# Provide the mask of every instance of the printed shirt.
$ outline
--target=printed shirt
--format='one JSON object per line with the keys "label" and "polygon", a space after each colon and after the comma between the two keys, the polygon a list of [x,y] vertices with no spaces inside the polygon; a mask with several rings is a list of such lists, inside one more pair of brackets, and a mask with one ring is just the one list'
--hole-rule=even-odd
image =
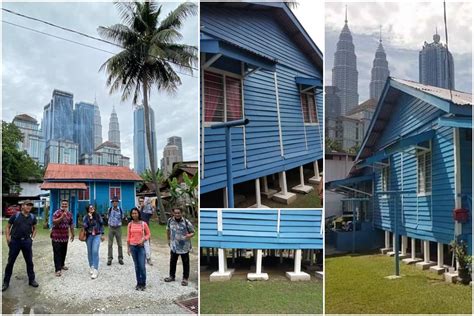
{"label": "printed shirt", "polygon": [[130,245],[136,245],[140,243],[144,236],[145,240],[149,240],[150,236],[150,231],[148,225],[143,221],[136,223],[132,221],[128,224],[127,241]]}
{"label": "printed shirt", "polygon": [[[73,216],[71,212],[67,211],[66,212],[66,216],[63,218],[61,220],[58,224],[54,224],[54,222],[53,222],[53,226],[51,232],[51,239],[56,242],[68,242],[69,236],[69,228],[74,226],[73,225]],[[60,218],[63,212],[60,208],[53,215],[53,221],[57,219]]]}
{"label": "printed shirt", "polygon": [[191,248],[191,240],[185,238],[185,235],[189,233],[194,233],[194,228],[190,221],[184,218],[181,219],[183,220],[177,221],[173,218],[175,217],[171,217],[168,222],[167,228],[170,232],[170,245],[171,251],[177,254],[184,254],[189,252]]}
{"label": "printed shirt", "polygon": [[154,210],[154,208],[151,204],[148,204],[144,205],[144,206],[142,210],[143,213],[149,214],[153,214]]}
{"label": "printed shirt", "polygon": [[91,220],[88,215],[85,215],[83,219],[83,226],[87,234],[87,235],[91,235],[96,236],[94,235],[104,234],[103,221],[101,217],[102,216],[98,216],[98,220],[95,216]]}
{"label": "printed shirt", "polygon": [[8,223],[12,225],[11,232],[11,238],[14,239],[31,238],[33,226],[37,224],[36,218],[31,214],[24,216],[21,212],[17,216],[16,214],[10,217]]}
{"label": "printed shirt", "polygon": [[117,209],[115,209],[112,207],[109,214],[108,225],[111,227],[118,227],[122,225],[122,212],[120,211],[120,207],[117,207]]}

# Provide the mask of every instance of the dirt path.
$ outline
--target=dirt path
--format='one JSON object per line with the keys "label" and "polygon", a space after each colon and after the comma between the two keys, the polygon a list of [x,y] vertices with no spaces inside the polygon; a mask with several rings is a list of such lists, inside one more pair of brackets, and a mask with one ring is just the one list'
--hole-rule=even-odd
{"label": "dirt path", "polygon": [[[36,289],[28,286],[24,261],[21,255],[17,259],[9,289],[2,293],[3,300],[2,313],[108,313],[187,313],[187,311],[175,304],[174,301],[197,296],[197,256],[192,252],[191,257],[191,268],[190,281],[187,287],[181,286],[182,266],[179,260],[177,271],[177,282],[166,283],[162,280],[168,275],[169,253],[168,246],[152,242],[152,254],[153,266],[146,265],[147,279],[147,289],[143,292],[135,290],[135,272],[132,258],[127,255],[124,247],[125,264],[121,266],[115,258],[111,266],[106,266],[107,256],[107,240],[101,244],[100,253],[99,276],[94,281],[90,278],[87,259],[86,243],[76,240],[69,245],[66,263],[70,270],[64,272],[62,277],[55,277],[51,243],[49,237],[41,236],[34,240],[33,249],[36,278],[40,286]],[[4,237],[3,236],[2,263],[2,280],[8,251]],[[117,250],[114,246],[114,257],[117,258]]]}

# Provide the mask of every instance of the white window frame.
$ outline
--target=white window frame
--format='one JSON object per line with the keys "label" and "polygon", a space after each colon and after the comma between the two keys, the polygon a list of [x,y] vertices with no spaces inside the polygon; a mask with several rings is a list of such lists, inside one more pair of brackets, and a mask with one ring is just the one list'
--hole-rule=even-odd
{"label": "white window frame", "polygon": [[224,108],[224,121],[222,122],[227,122],[227,102],[226,81],[226,77],[231,77],[240,80],[241,88],[241,107],[242,119],[244,115],[243,89],[243,83],[244,85],[243,79],[244,79],[242,75],[237,74],[223,70],[212,67],[203,70],[202,84],[203,86],[203,115],[202,119],[204,127],[210,127],[212,125],[223,121],[210,121],[212,122],[205,121],[205,113],[206,106],[205,97],[204,93],[205,89],[204,72],[208,72],[218,74],[223,76]]}
{"label": "white window frame", "polygon": [[[417,149],[416,156],[416,167],[417,189],[417,196],[420,197],[427,196],[431,196],[432,192],[432,174],[433,170],[432,165],[432,143],[430,139],[428,148]],[[425,177],[423,177],[424,181],[423,185],[424,189],[422,192],[420,189],[421,185],[420,184],[420,166],[421,160],[425,160],[422,163],[424,164],[423,169],[424,169]],[[426,166],[427,162],[427,155],[429,155],[429,190],[427,190],[426,172],[427,170]]]}
{"label": "white window frame", "polygon": [[109,197],[109,201],[112,200],[113,196],[110,196],[110,189],[118,189],[116,188],[120,189],[120,193],[119,204],[121,203],[122,199],[121,200],[123,193],[123,191],[121,185],[110,185],[109,183],[109,192],[108,190]]}
{"label": "white window frame", "polygon": [[[302,112],[303,122],[305,126],[318,126],[319,124],[319,119],[317,105],[316,94],[313,89],[309,91],[302,92],[300,88],[299,97],[300,95],[300,105]],[[316,122],[305,122],[303,104],[302,100],[302,95],[313,95],[315,113],[316,117]],[[308,107],[308,115],[311,121],[311,116],[309,113],[309,104]]]}
{"label": "white window frame", "polygon": [[[87,184],[86,185],[89,191],[89,199],[79,199],[79,189],[78,192],[78,201],[90,201],[91,192],[90,191],[90,186],[91,185]],[[84,191],[84,196],[86,191],[87,190],[82,190],[80,191]],[[110,195],[110,190],[109,193]]]}
{"label": "white window frame", "polygon": [[[380,169],[381,175],[380,177],[381,181],[381,191],[384,192],[388,191],[389,190],[390,176],[390,165],[385,165]],[[388,194],[384,194],[380,197],[384,198],[388,198],[389,196]]]}

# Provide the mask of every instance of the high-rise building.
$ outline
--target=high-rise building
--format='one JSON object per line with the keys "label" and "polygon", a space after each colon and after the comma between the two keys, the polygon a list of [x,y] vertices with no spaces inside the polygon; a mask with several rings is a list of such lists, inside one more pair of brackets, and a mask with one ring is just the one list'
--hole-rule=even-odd
{"label": "high-rise building", "polygon": [[94,135],[95,123],[94,125],[95,109],[94,104],[84,102],[76,103],[74,111],[74,141],[78,144],[79,154],[80,157],[83,154],[90,154],[95,150],[94,143]]}
{"label": "high-rise building", "polygon": [[116,145],[120,148],[121,144],[120,143],[120,133],[118,117],[114,106],[111,114],[109,123],[108,140]]}
{"label": "high-rise building", "polygon": [[390,74],[388,66],[388,63],[382,42],[382,37],[380,32],[379,44],[375,54],[375,57],[373,61],[373,66],[371,71],[370,92],[370,99],[377,101],[379,99],[385,84],[387,78]]}
{"label": "high-rise building", "polygon": [[78,164],[78,144],[72,141],[68,140],[56,140],[52,139],[46,142],[45,159],[45,165],[48,165],[49,163],[72,164]]}
{"label": "high-rise building", "polygon": [[53,92],[51,102],[44,107],[43,122],[44,126],[42,126],[44,137],[46,142],[52,139],[55,140],[63,140],[74,141],[73,102],[73,94],[55,89]]}
{"label": "high-rise building", "polygon": [[18,144],[19,148],[26,151],[29,156],[43,166],[44,165],[45,145],[45,141],[43,137],[42,131],[39,129],[39,125],[36,119],[27,114],[15,115],[12,123],[19,128],[23,135],[23,141]]}
{"label": "high-rise building", "polygon": [[455,89],[454,70],[454,66],[452,54],[449,52],[447,47],[441,43],[439,34],[437,32],[433,36],[433,43],[428,43],[425,41],[422,49],[419,53],[419,79],[420,83],[448,89]]}
{"label": "high-rise building", "polygon": [[89,165],[101,165],[118,166],[122,166],[129,167],[130,163],[128,157],[122,155],[120,147],[110,141],[106,141],[98,146],[93,153],[89,154],[81,154],[79,162],[80,164]]}
{"label": "high-rise building", "polygon": [[[144,108],[142,104],[134,108],[134,133],[133,137],[134,151],[134,170],[137,174],[141,174],[146,170],[151,168],[147,143],[146,144],[145,129],[145,121]],[[156,171],[157,165],[157,147],[156,138],[155,121],[155,117],[153,109],[149,107],[151,137],[152,149],[154,160],[154,166]]]}
{"label": "high-rise building", "polygon": [[358,82],[357,59],[351,33],[348,26],[347,13],[347,9],[346,7],[345,23],[339,37],[339,41],[337,43],[337,48],[334,57],[334,65],[332,71],[332,86],[337,87],[337,96],[339,97],[341,105],[341,115],[344,115],[358,105],[359,96],[358,93]]}
{"label": "high-rise building", "polygon": [[183,161],[179,159],[180,157],[179,150],[178,146],[169,144],[164,147],[163,152],[163,157],[161,161],[161,169],[163,172],[163,174],[166,178],[172,172],[173,168],[173,163]]}
{"label": "high-rise building", "polygon": [[94,149],[98,147],[103,142],[102,137],[102,130],[101,117],[99,107],[97,103],[97,101],[95,98],[94,105]]}
{"label": "high-rise building", "polygon": [[172,136],[167,139],[167,144],[170,145],[175,145],[178,147],[179,157],[179,161],[183,161],[184,160],[183,155],[183,149],[182,142],[182,138],[178,136]]}

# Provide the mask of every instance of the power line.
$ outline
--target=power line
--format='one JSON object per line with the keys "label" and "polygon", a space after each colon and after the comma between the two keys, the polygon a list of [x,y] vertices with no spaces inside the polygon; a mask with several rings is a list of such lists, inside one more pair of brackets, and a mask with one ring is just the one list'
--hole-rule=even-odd
{"label": "power line", "polygon": [[[69,32],[94,40],[102,42],[111,45],[124,49],[128,49],[122,45],[97,37],[69,28],[50,22],[37,18],[20,13],[6,8],[2,8],[2,10],[8,13],[16,15],[20,17],[38,22]],[[196,67],[181,64],[177,62],[162,58],[152,55],[147,55],[157,59],[161,59],[179,66],[192,69],[197,71],[200,70]]]}
{"label": "power line", "polygon": [[444,25],[445,29],[446,45],[446,58],[447,62],[448,78],[448,87],[450,92],[451,102],[452,100],[452,92],[453,86],[451,82],[451,71],[449,55],[448,40],[447,22],[446,11],[446,1],[443,1],[444,15]]}
{"label": "power line", "polygon": [[[75,44],[88,48],[107,53],[113,55],[116,53],[106,50],[86,44],[66,38],[49,33],[41,31],[21,25],[14,23],[8,21],[2,20],[3,23],[23,29],[27,30],[47,36]],[[197,77],[191,74],[184,73],[174,69],[175,72],[179,74],[189,76],[194,78],[198,78]]]}

